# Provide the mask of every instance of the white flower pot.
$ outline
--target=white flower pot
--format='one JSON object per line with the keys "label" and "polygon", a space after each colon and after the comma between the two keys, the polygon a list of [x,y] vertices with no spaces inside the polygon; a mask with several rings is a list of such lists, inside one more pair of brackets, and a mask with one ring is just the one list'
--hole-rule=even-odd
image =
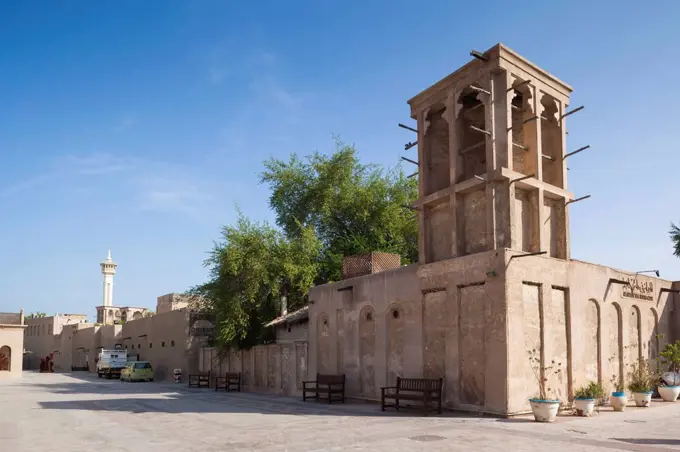
{"label": "white flower pot", "polygon": [[625,392],[613,392],[610,398],[610,403],[614,411],[624,411],[627,405],[628,400]]}
{"label": "white flower pot", "polygon": [[666,385],[671,386],[675,386],[679,384],[680,384],[680,373],[676,372],[668,372],[663,375],[663,379]]}
{"label": "white flower pot", "polygon": [[559,400],[551,400],[529,399],[530,403],[536,422],[554,422],[557,415],[560,403]]}
{"label": "white flower pot", "polygon": [[574,401],[574,407],[578,416],[589,417],[592,415],[594,409],[595,403],[595,399],[583,399],[575,398]]}
{"label": "white flower pot", "polygon": [[656,389],[658,389],[659,394],[664,401],[669,402],[675,402],[680,394],[680,386],[660,386]]}
{"label": "white flower pot", "polygon": [[635,404],[638,407],[646,407],[650,406],[651,402],[651,399],[653,392],[649,391],[651,392],[636,392],[633,394],[634,398]]}

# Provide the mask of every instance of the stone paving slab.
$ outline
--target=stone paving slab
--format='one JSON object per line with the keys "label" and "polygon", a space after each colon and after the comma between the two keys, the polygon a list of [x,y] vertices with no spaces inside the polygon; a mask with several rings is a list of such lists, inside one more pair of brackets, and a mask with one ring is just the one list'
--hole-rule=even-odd
{"label": "stone paving slab", "polygon": [[99,450],[114,451],[289,451],[302,452],[325,451],[542,451],[548,450],[552,452],[581,450],[598,451],[626,450],[635,451],[680,451],[680,404],[655,403],[649,409],[629,408],[623,414],[605,410],[591,418],[561,417],[555,424],[538,424],[527,418],[501,419],[455,414],[426,417],[413,413],[382,413],[377,405],[358,403],[330,405],[284,397],[244,393],[228,393],[205,389],[191,389],[170,383],[125,383],[115,380],[100,380],[85,374],[42,374],[25,372],[22,379],[0,381],[0,451],[66,451],[71,452]]}

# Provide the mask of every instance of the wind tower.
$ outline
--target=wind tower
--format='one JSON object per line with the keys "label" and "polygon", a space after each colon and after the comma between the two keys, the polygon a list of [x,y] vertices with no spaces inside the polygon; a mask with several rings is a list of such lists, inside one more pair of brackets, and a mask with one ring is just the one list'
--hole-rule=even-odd
{"label": "wind tower", "polygon": [[417,145],[418,161],[404,159],[418,165],[419,198],[413,205],[419,216],[419,263],[425,264],[500,248],[506,248],[569,260],[568,205],[578,200],[567,189],[567,157],[586,148],[568,153],[566,146],[566,118],[584,107],[568,110],[571,87],[500,43],[485,52],[472,52],[473,60],[409,100],[412,118],[417,121],[417,130],[401,125],[417,133],[417,141],[406,145],[407,150]]}

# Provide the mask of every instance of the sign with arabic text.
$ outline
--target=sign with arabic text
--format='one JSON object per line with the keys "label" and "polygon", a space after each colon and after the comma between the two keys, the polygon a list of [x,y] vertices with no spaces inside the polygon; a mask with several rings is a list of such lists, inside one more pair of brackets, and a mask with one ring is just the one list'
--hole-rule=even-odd
{"label": "sign with arabic text", "polygon": [[654,301],[654,286],[653,282],[647,279],[641,279],[635,275],[634,276],[622,275],[620,280],[626,281],[628,284],[622,286],[622,297],[638,299],[648,301]]}

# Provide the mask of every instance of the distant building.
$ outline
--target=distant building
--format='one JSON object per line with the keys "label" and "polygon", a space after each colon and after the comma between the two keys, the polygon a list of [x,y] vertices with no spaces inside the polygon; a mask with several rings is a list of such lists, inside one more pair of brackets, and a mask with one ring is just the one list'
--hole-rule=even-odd
{"label": "distant building", "polygon": [[25,334],[28,355],[26,368],[39,369],[40,359],[52,355],[54,371],[90,370],[94,372],[96,357],[101,349],[121,347],[137,359],[150,361],[154,367],[157,379],[171,378],[173,369],[179,368],[187,372],[198,367],[198,350],[214,336],[215,323],[209,316],[191,311],[189,304],[190,298],[173,292],[157,298],[157,314],[149,317],[147,308],[115,306],[113,302],[113,278],[118,266],[112,259],[109,251],[107,259],[100,263],[103,279],[103,303],[97,307],[97,324],[89,323],[86,314],[58,314],[54,316],[29,319]]}
{"label": "distant building", "polygon": [[134,320],[142,318],[149,311],[145,308],[135,307],[122,307],[113,305],[113,278],[116,272],[118,266],[112,259],[110,249],[106,259],[100,263],[103,280],[103,301],[102,305],[96,307],[97,315],[97,323],[104,324],[120,324],[130,320]]}
{"label": "distant building", "polygon": [[276,343],[285,343],[297,341],[306,341],[308,335],[309,307],[306,306],[289,314],[285,309],[280,316],[265,325],[267,327],[275,327]]}
{"label": "distant building", "polygon": [[181,294],[175,293],[169,293],[171,294],[164,295],[157,298],[156,313],[159,314],[189,307],[190,297]]}
{"label": "distant building", "polygon": [[40,359],[50,355],[55,349],[55,335],[60,334],[65,326],[79,324],[79,325],[88,324],[89,326],[87,315],[83,314],[58,314],[44,317],[27,317],[25,320],[26,327],[24,331],[24,348],[29,352],[25,358],[24,365],[24,369],[39,369]]}
{"label": "distant building", "polygon": [[23,310],[18,313],[0,313],[0,378],[14,377],[20,376],[23,368],[22,364],[24,347],[23,344],[25,326],[24,323],[24,313]]}

